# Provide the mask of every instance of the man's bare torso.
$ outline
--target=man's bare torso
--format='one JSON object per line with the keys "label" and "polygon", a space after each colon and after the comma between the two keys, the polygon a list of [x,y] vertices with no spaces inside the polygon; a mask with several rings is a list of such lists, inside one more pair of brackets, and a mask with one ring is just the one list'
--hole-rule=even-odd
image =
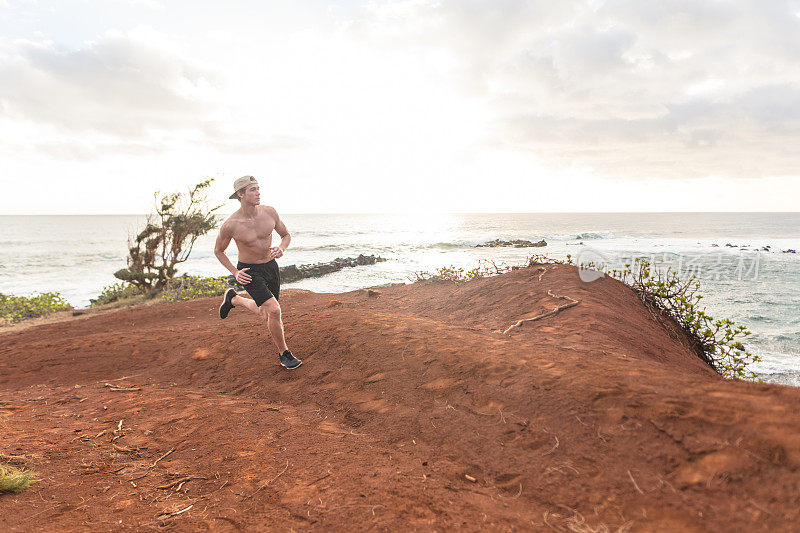
{"label": "man's bare torso", "polygon": [[231,236],[235,242],[239,251],[238,256],[240,262],[254,264],[268,262],[268,251],[272,244],[272,235],[276,225],[276,217],[272,214],[275,210],[269,207],[258,205],[256,209],[256,216],[252,218],[243,216],[237,211],[223,223],[223,230]]}

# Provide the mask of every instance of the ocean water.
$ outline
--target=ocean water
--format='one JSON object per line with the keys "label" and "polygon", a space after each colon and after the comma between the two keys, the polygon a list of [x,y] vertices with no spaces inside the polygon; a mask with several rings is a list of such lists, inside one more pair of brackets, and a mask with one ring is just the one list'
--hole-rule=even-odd
{"label": "ocean water", "polygon": [[[388,259],[385,263],[343,270],[320,278],[304,280],[286,285],[321,292],[342,292],[369,286],[411,281],[415,273],[449,265],[472,268],[481,258],[509,264],[520,264],[533,252],[561,259],[569,254],[576,260],[617,268],[640,256],[685,275],[697,275],[708,312],[716,318],[732,318],[753,331],[745,345],[764,359],[753,367],[764,380],[800,386],[800,254],[782,253],[790,248],[800,252],[800,213],[590,213],[582,214],[323,215],[282,215],[293,236],[292,245],[279,263],[283,265],[312,263],[361,254],[376,254]],[[145,216],[130,215],[99,216],[0,216],[0,293],[22,295],[57,290],[76,307],[86,306],[105,286],[117,282],[112,273],[124,267],[128,236],[143,224]],[[214,234],[199,238],[188,261],[181,265],[180,272],[205,275],[227,275],[213,254]],[[479,248],[475,245],[495,239],[547,240],[545,248]],[[231,244],[229,255],[235,263],[237,249]]]}

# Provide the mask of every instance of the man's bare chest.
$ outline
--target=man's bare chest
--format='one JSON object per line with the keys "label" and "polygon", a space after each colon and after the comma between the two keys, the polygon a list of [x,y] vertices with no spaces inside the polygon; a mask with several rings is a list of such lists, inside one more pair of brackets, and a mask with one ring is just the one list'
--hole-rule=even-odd
{"label": "man's bare chest", "polygon": [[243,220],[238,222],[234,234],[234,239],[238,242],[245,244],[254,244],[261,241],[269,240],[275,227],[275,220],[268,216],[261,216],[251,220]]}

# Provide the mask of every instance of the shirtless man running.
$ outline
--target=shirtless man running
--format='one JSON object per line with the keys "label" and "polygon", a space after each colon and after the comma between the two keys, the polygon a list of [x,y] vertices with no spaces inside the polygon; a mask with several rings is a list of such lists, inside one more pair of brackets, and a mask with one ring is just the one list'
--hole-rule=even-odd
{"label": "shirtless man running", "polygon": [[[215,246],[215,255],[222,264],[248,292],[252,299],[239,296],[233,288],[227,289],[219,310],[220,318],[225,319],[233,307],[242,306],[265,319],[273,341],[279,351],[279,361],[282,366],[293,370],[303,363],[293,355],[286,345],[280,307],[278,301],[280,286],[280,272],[275,259],[281,257],[291,242],[291,235],[273,207],[260,205],[260,194],[258,182],[253,176],[244,176],[234,181],[234,193],[229,199],[239,199],[241,207],[222,224]],[[232,238],[235,242],[239,252],[239,260],[235,268],[225,253]],[[271,247],[273,230],[282,238],[278,247]]]}

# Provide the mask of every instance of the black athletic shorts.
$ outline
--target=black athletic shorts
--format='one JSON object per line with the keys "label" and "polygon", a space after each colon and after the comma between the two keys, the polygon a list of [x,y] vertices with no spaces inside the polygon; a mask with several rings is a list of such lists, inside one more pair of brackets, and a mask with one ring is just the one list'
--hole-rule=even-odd
{"label": "black athletic shorts", "polygon": [[278,301],[280,288],[280,274],[277,262],[274,259],[266,263],[252,264],[237,262],[237,269],[241,270],[245,268],[250,268],[245,272],[252,277],[250,283],[242,285],[259,307],[265,302],[274,296]]}

